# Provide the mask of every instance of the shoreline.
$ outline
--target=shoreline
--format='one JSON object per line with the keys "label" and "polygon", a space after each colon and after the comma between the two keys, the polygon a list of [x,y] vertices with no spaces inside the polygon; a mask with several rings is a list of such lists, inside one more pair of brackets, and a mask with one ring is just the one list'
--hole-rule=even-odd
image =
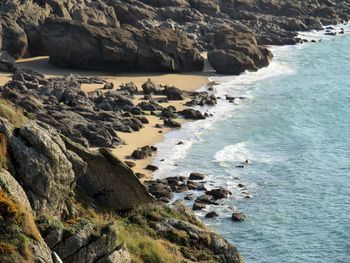
{"label": "shoreline", "polygon": [[[212,69],[207,65],[203,72],[168,74],[146,73],[120,73],[116,74],[96,71],[79,70],[62,68],[57,67],[49,63],[48,57],[35,57],[16,61],[18,66],[36,71],[44,75],[48,78],[53,77],[57,77],[71,74],[75,74],[88,77],[97,76],[105,80],[114,84],[114,90],[122,84],[134,82],[140,91],[143,83],[150,79],[158,85],[167,85],[174,86],[186,92],[192,92],[197,90],[209,83],[209,77],[215,75]],[[152,146],[162,142],[166,133],[177,128],[170,128],[166,127],[158,128],[154,126],[157,124],[162,124],[161,118],[150,115],[145,115],[150,123],[144,124],[144,128],[130,133],[121,132],[117,132],[118,136],[125,141],[126,145],[119,145],[112,149],[113,153],[119,158],[124,161],[132,161],[135,166],[131,168],[135,173],[139,173],[144,175],[143,179],[153,179],[153,172],[144,168],[153,163],[155,155],[139,160],[130,158],[131,153],[136,149],[147,145]],[[188,107],[184,105],[188,100],[188,98],[184,100],[172,101],[162,104],[163,107],[174,106],[179,111],[183,110]],[[81,88],[85,93],[101,90],[104,84],[82,84]],[[11,79],[11,74],[0,74],[0,85],[3,85]],[[136,105],[141,102],[144,96],[137,94],[131,101]],[[180,117],[177,121],[181,124],[187,121]]]}

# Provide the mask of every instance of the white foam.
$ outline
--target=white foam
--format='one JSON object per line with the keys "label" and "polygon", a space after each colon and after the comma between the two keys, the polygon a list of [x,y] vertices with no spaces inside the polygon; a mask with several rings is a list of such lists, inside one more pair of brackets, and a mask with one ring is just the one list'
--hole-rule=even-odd
{"label": "white foam", "polygon": [[[238,76],[230,76],[210,77],[209,80],[218,83],[214,87],[216,96],[221,98],[216,106],[195,107],[198,111],[212,113],[214,116],[203,120],[192,122],[186,122],[181,129],[168,132],[165,136],[164,141],[156,145],[158,149],[158,154],[152,163],[160,168],[154,174],[154,178],[163,178],[171,175],[177,168],[176,163],[185,158],[188,151],[194,143],[200,141],[202,133],[210,128],[216,123],[221,120],[232,117],[234,112],[247,100],[253,100],[252,90],[259,81],[282,75],[296,74],[295,70],[282,62],[280,62],[280,58],[290,51],[291,46],[284,46],[280,47],[275,47],[272,49],[276,59],[267,67],[263,68],[256,72],[245,72]],[[235,99],[233,104],[225,99],[226,95],[234,97],[245,97],[245,100]],[[198,90],[200,91],[207,90],[206,85]],[[184,144],[177,145],[180,140]]]}
{"label": "white foam", "polygon": [[250,160],[254,158],[253,157],[249,151],[245,142],[241,142],[231,145],[229,145],[225,147],[214,155],[214,161],[215,161],[222,164],[230,162],[238,162],[242,163],[246,160]]}

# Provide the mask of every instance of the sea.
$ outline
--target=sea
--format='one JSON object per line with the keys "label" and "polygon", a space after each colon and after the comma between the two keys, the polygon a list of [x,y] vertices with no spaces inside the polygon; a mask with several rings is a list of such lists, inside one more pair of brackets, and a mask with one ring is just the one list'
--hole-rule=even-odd
{"label": "sea", "polygon": [[[211,78],[215,95],[221,98],[216,106],[197,108],[214,116],[205,120],[185,123],[182,129],[167,133],[163,142],[157,145],[159,152],[153,163],[160,168],[155,174],[156,179],[171,176],[188,176],[192,171],[207,174],[205,181],[208,189],[225,187],[233,193],[228,199],[221,199],[218,206],[208,206],[205,210],[196,212],[209,228],[219,233],[238,248],[246,263],[258,263],[262,262],[277,263],[284,262],[323,263],[350,262],[350,35],[348,26],[345,34],[337,36],[325,36],[323,32],[311,32],[303,34],[302,38],[315,39],[316,43],[310,42],[293,46],[272,47],[274,58],[270,66],[255,72],[246,72],[239,76],[215,76]],[[232,222],[231,217],[233,211],[243,212],[246,216],[246,220],[242,222]],[[215,210],[220,216],[215,219],[206,219],[204,214]],[[174,200],[181,199],[189,193],[175,195]],[[232,101],[226,100],[225,96],[240,97]],[[187,205],[191,207],[194,201],[187,201]],[[201,192],[191,191],[195,195],[201,195]],[[208,86],[200,89],[207,90]]]}

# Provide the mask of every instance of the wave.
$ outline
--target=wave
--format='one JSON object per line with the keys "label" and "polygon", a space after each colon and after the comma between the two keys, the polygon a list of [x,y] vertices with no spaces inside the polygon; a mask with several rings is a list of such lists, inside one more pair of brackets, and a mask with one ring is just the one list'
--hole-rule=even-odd
{"label": "wave", "polygon": [[237,162],[241,163],[247,161],[245,160],[250,160],[254,158],[248,149],[247,146],[245,142],[241,142],[231,145],[229,145],[225,147],[214,155],[214,161],[215,161],[222,164],[224,163],[233,162]]}
{"label": "wave", "polygon": [[[219,121],[232,117],[235,111],[239,109],[239,105],[243,104],[247,101],[255,99],[252,93],[253,89],[259,81],[277,76],[295,74],[296,71],[285,63],[281,62],[281,58],[286,54],[290,53],[290,47],[283,46],[271,48],[275,55],[275,59],[268,67],[263,68],[256,72],[245,72],[238,76],[228,76],[210,77],[209,81],[215,83],[214,92],[215,96],[220,97],[216,106],[195,107],[198,111],[211,113],[214,116],[200,121],[190,122],[186,122],[180,130],[176,130],[166,133],[163,141],[155,146],[158,148],[158,154],[152,163],[160,168],[154,174],[154,178],[163,178],[171,175],[177,168],[176,163],[185,158],[188,151],[193,144],[201,140],[201,135]],[[224,96],[240,97],[244,97],[244,100],[236,99],[231,104]],[[197,91],[207,91],[208,86],[203,86]],[[182,144],[178,144],[181,140]]]}

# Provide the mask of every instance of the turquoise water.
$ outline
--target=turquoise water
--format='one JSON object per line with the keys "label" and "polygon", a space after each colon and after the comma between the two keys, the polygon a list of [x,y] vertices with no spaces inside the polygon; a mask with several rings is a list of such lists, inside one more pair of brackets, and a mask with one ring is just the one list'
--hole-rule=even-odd
{"label": "turquoise water", "polygon": [[[236,78],[215,78],[221,84],[215,87],[219,95],[245,95],[247,99],[234,104],[222,100],[218,106],[209,110],[215,113],[217,117],[207,121],[187,124],[182,131],[169,133],[164,143],[160,144],[160,156],[167,159],[166,163],[155,162],[161,166],[157,176],[162,177],[176,174],[183,175],[196,171],[209,174],[207,186],[212,187],[222,185],[230,189],[235,194],[217,207],[209,207],[198,215],[203,217],[206,212],[214,210],[219,212],[220,218],[204,221],[207,225],[220,233],[237,247],[248,263],[263,262],[350,262],[350,49],[350,36],[344,36],[329,39],[316,44],[280,48],[275,50],[275,58],[272,66],[256,74],[249,74]],[[232,207],[247,214],[247,220],[241,223],[231,222],[230,217]],[[242,169],[235,166],[246,159],[250,159],[250,164]],[[182,146],[174,146],[176,141],[181,139],[186,143]],[[238,183],[245,184],[245,191],[237,187]],[[248,193],[252,198],[244,198]]]}

